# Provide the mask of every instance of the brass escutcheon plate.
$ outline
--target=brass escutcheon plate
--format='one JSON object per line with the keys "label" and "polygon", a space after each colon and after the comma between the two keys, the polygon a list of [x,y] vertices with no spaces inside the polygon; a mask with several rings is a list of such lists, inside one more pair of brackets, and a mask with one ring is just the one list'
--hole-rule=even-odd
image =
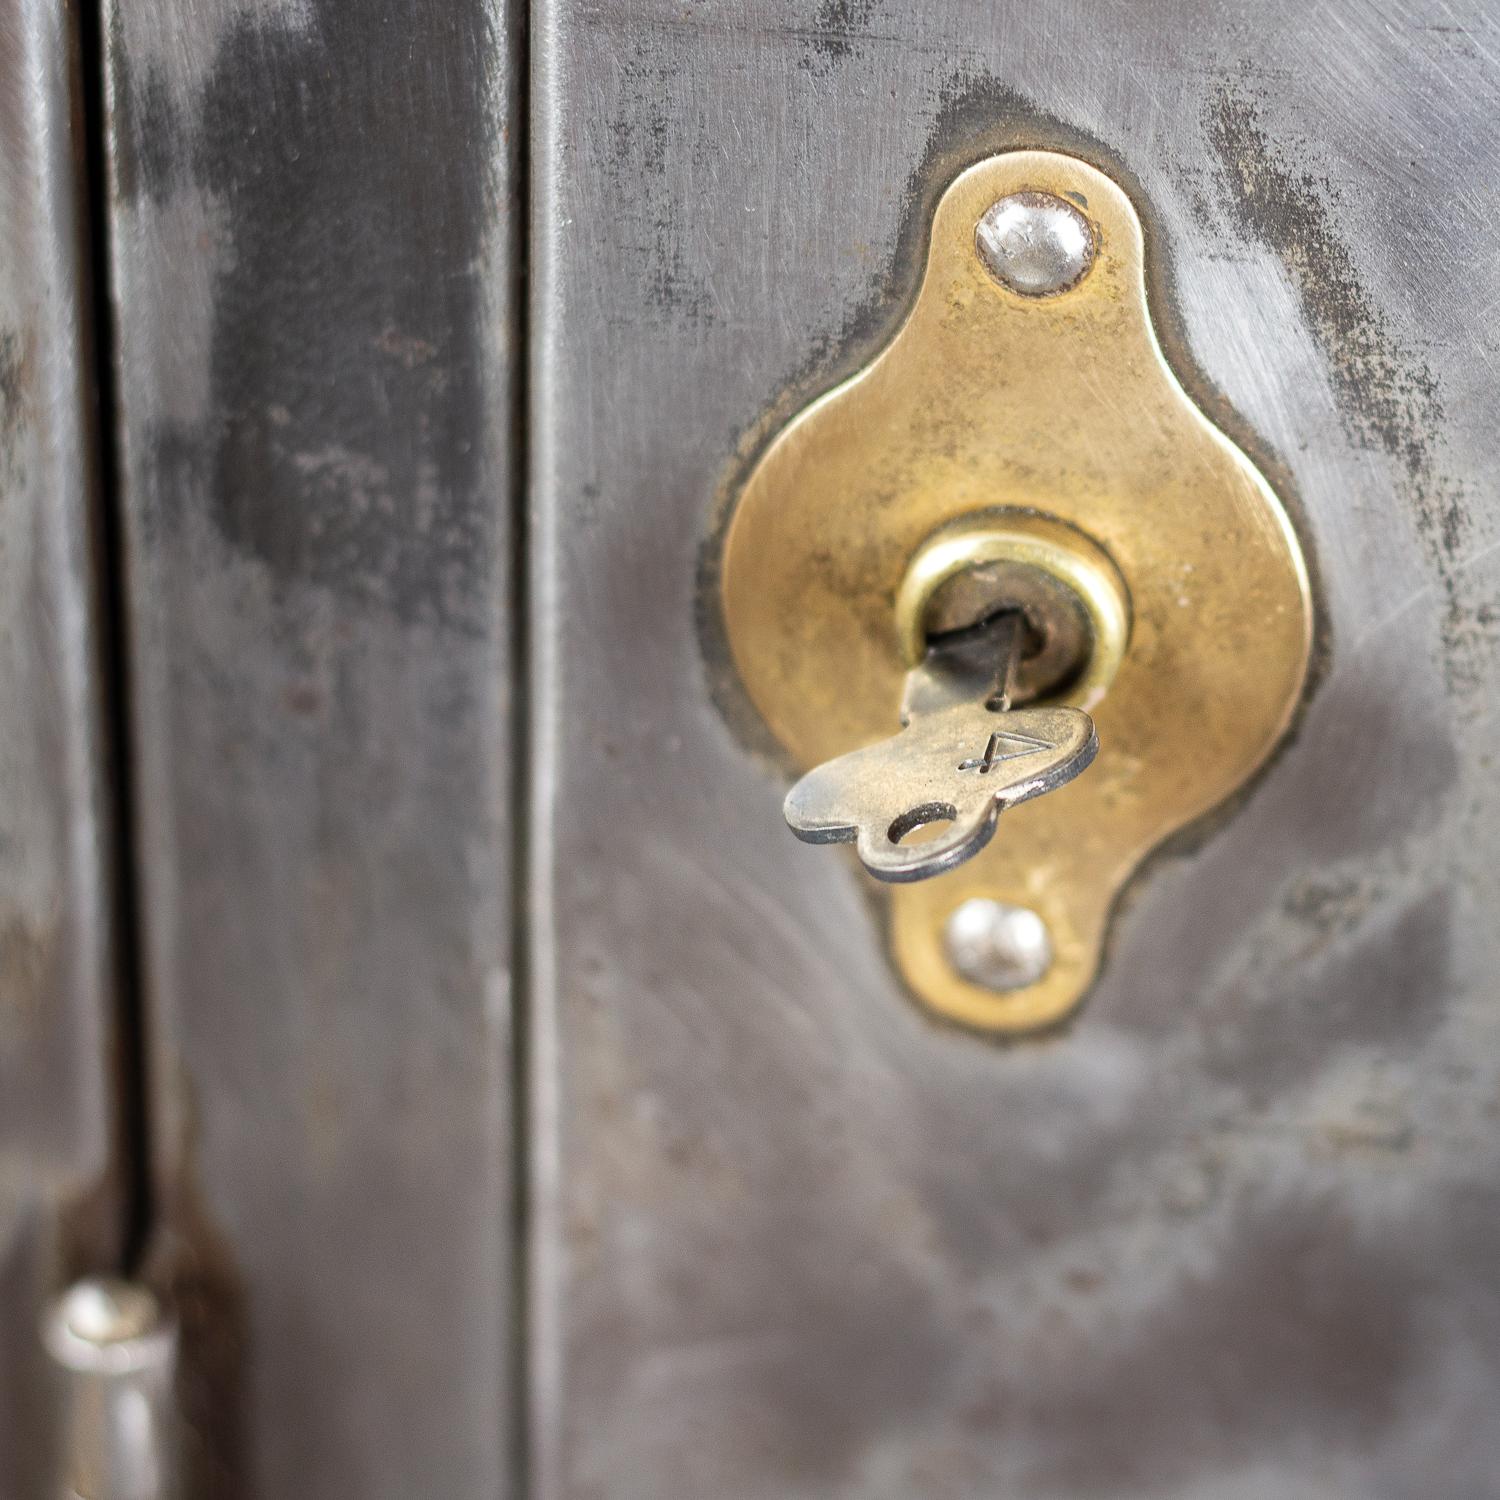
{"label": "brass escutcheon plate", "polygon": [[[933,880],[888,891],[892,954],[914,993],[939,1015],[989,1032],[1024,1033],[1057,1024],[1076,1007],[1097,973],[1110,908],[1122,887],[1154,845],[1225,800],[1265,761],[1288,724],[1307,677],[1313,617],[1306,566],[1286,512],[1256,467],[1190,400],[1161,353],[1147,306],[1141,223],[1124,191],[1096,168],[1064,154],[1024,151],[989,158],[963,172],[935,208],[927,266],[916,301],[898,333],[867,367],[810,405],[773,440],[748,477],[725,532],[721,601],[732,655],[750,698],[800,769],[894,733],[907,661],[895,603],[911,561],[940,528],[994,510],[1033,511],[1072,525],[1102,547],[1122,575],[1132,608],[1128,644],[1103,697],[1092,705],[1101,748],[1093,768],[1062,790],[1005,812],[993,842],[967,865]],[[996,200],[1019,191],[1057,194],[1081,209],[1096,237],[1093,267],[1071,288],[1050,296],[1022,295],[995,280],[976,251],[975,225]],[[945,956],[944,924],[959,904],[978,896],[1037,911],[1050,931],[1054,960],[1042,979],[1001,994],[963,980]]]}

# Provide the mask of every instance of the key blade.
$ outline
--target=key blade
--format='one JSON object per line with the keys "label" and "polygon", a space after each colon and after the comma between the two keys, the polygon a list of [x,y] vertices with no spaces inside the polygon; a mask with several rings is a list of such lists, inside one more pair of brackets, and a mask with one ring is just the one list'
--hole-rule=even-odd
{"label": "key blade", "polygon": [[1008,707],[1012,681],[1019,664],[1027,629],[1024,616],[1015,611],[1002,611],[979,624],[932,639],[923,662],[908,673],[903,696],[901,717],[904,724],[916,715],[932,713],[950,707],[996,700],[997,707]]}

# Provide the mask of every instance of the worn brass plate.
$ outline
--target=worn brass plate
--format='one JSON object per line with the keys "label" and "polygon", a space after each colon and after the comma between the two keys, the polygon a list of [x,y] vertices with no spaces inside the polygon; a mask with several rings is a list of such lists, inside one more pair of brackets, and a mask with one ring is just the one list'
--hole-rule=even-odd
{"label": "worn brass plate", "polygon": [[[1290,720],[1308,669],[1312,616],[1306,568],[1286,513],[1259,472],[1189,399],[1164,359],[1147,312],[1141,223],[1123,190],[1092,166],[1059,153],[1017,152],[990,158],[963,172],[937,204],[923,284],[905,324],[869,366],[809,406],[777,436],[749,476],[726,531],[721,599],[732,653],[750,698],[802,769],[894,732],[906,664],[894,606],[911,558],[940,525],[995,507],[1032,509],[1077,526],[1105,549],[1123,575],[1133,609],[1128,647],[1104,698],[1093,706],[1101,748],[1095,766],[1067,788],[1006,812],[992,845],[954,873],[888,893],[894,958],[919,999],[943,1016],[989,1031],[1019,1033],[1055,1024],[1077,1005],[1097,971],[1109,911],[1120,888],[1155,844],[1225,799],[1265,760]],[[1087,215],[1098,241],[1094,267],[1068,292],[1028,298],[997,283],[975,252],[975,223],[998,197],[1024,189],[1064,195]],[[1028,988],[998,995],[961,979],[944,956],[944,922],[959,903],[977,895],[1036,910],[1049,926],[1055,958],[1046,976]]]}

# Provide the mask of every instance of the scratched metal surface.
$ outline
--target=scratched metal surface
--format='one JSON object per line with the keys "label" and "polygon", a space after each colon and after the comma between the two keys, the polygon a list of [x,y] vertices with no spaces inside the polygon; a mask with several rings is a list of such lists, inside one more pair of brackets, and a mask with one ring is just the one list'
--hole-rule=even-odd
{"label": "scratched metal surface", "polygon": [[93,554],[95,494],[85,323],[88,315],[77,111],[79,92],[72,13],[48,0],[23,0],[0,17],[0,1493],[26,1500],[46,1494],[46,1376],[37,1333],[41,1304],[77,1266],[105,1264],[118,1252],[119,1200],[108,1073],[113,985],[108,842]]}
{"label": "scratched metal surface", "polygon": [[134,678],[144,958],[161,1225],[150,1266],[178,1295],[187,1324],[188,1411],[196,1427],[194,1494],[263,1497],[493,1496],[505,1489],[510,1347],[509,557],[515,209],[515,9],[499,0],[429,0],[387,11],[335,0],[166,0],[107,6],[112,214]]}
{"label": "scratched metal surface", "polygon": [[[1500,1390],[1500,996],[1498,990],[1500,503],[1497,499],[1495,185],[1500,154],[1500,30],[1480,0],[1348,6],[1075,0],[816,0],[543,1],[534,30],[534,636],[536,644],[534,1469],[541,1498],[1007,1496],[1038,1500],[1401,1500],[1495,1494]],[[911,291],[920,210],[965,161],[1012,143],[1076,149],[1122,175],[1139,197],[1176,303],[1162,312],[1178,366],[1297,503],[1320,575],[1327,661],[1296,741],[1229,824],[1153,868],[1119,922],[1105,977],[1070,1035],[1005,1051],[928,1024],[892,980],[871,903],[849,862],[797,843],[780,824],[784,775],[757,756],[698,624],[700,556],[742,449],[879,344]]]}

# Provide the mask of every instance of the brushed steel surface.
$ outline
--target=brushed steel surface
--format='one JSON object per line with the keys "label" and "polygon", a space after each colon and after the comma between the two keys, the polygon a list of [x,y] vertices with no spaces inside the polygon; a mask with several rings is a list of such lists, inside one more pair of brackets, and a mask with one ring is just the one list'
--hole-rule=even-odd
{"label": "brushed steel surface", "polygon": [[511,1341],[510,652],[512,366],[517,346],[517,5],[489,0],[428,0],[387,10],[333,0],[159,0],[106,5],[113,246],[137,736],[143,922],[160,1213],[149,1267],[179,1301],[193,1495],[490,1498],[507,1490]]}
{"label": "brushed steel surface", "polygon": [[79,1262],[102,1262],[119,1253],[122,1207],[110,1082],[114,972],[95,566],[95,442],[85,324],[89,312],[76,14],[55,0],[18,0],[0,15],[0,1494],[20,1500],[50,1500],[47,1366],[37,1331],[45,1299]]}
{"label": "brushed steel surface", "polygon": [[[1028,1500],[1406,1500],[1491,1494],[1499,1463],[1500,1336],[1491,1287],[1500,1240],[1497,959],[1500,504],[1496,503],[1494,186],[1500,154],[1500,32],[1484,3],[1243,4],[1063,0],[542,2],[534,20],[533,436],[535,709],[534,1473],[540,1500],[1024,1496]],[[1229,819],[1179,842],[1133,889],[1084,1025],[1047,1045],[993,1049],[929,1023],[899,993],[858,874],[788,840],[773,813],[787,783],[727,683],[721,642],[697,629],[716,524],[755,450],[805,401],[878,349],[909,303],[932,197],[970,160],[1017,145],[1074,150],[1131,184],[1159,248],[1152,293],[1195,394],[1297,506],[1326,609],[1327,659],[1294,739]]]}

